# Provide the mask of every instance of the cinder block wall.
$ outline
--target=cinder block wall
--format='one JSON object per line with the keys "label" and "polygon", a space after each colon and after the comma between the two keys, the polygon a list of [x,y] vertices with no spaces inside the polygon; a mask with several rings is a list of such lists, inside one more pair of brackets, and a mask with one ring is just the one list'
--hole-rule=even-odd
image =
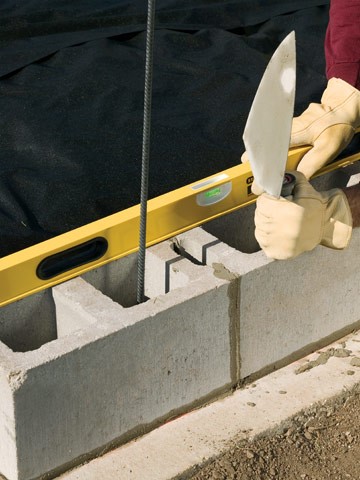
{"label": "cinder block wall", "polygon": [[[132,255],[45,292],[13,304],[0,310],[0,472],[10,480],[32,480],[47,473],[52,476],[111,447],[142,434],[170,418],[218,397],[241,383],[312,351],[359,325],[360,309],[357,286],[360,279],[360,230],[355,230],[350,247],[341,253],[320,247],[291,261],[278,262],[267,259],[250,236],[252,217],[250,208],[246,214],[238,213],[223,219],[223,227],[216,236],[210,233],[215,224],[193,230],[148,249],[146,270],[147,302],[136,306],[136,255]],[[234,248],[223,242],[229,236]]]}

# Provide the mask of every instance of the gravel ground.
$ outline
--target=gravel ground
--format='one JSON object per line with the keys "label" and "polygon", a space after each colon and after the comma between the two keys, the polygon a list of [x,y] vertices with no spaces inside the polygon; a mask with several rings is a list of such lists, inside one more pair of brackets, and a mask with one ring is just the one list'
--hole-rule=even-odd
{"label": "gravel ground", "polygon": [[[240,441],[227,452],[201,469],[191,477],[191,480],[294,480],[360,480],[360,385],[350,391],[321,405],[316,405],[296,416],[280,426],[278,430],[269,434],[256,438],[252,441]],[[349,369],[347,374],[351,375],[353,371]]]}

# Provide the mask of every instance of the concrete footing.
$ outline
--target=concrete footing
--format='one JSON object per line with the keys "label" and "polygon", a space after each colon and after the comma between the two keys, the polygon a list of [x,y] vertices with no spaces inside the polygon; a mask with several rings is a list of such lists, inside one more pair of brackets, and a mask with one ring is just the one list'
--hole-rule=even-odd
{"label": "concrete footing", "polygon": [[[233,214],[230,230],[229,218],[223,220],[234,248],[225,243],[220,235],[209,233],[216,227],[198,228],[148,249],[146,279],[148,301],[136,306],[136,255],[132,255],[42,293],[0,309],[0,472],[9,480],[30,480],[45,476],[51,478],[68,468],[144,433],[167,420],[229,392],[238,385],[309,353],[359,326],[360,310],[358,287],[360,280],[360,231],[355,229],[349,249],[339,252],[320,247],[294,260],[283,262],[271,261],[257,248],[252,238],[242,252],[238,248],[242,231]],[[243,228],[249,232],[250,214],[249,220]]]}

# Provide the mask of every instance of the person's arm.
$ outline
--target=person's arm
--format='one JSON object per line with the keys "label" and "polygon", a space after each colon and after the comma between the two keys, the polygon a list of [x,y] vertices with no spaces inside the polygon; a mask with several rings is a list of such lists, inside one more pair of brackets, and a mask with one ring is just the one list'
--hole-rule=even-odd
{"label": "person's arm", "polygon": [[328,26],[325,41],[326,74],[328,79],[334,78],[339,78],[360,90],[360,0],[331,0]]}
{"label": "person's arm", "polygon": [[348,187],[343,189],[343,190],[347,198],[349,206],[351,211],[353,223],[353,227],[359,227],[360,225],[360,184],[359,184]]}
{"label": "person's arm", "polygon": [[331,0],[329,21],[325,41],[326,74],[328,79],[328,83],[319,104],[313,103],[298,117],[294,118],[290,146],[310,145],[314,146],[302,158],[297,168],[308,178],[325,165],[335,159],[342,150],[349,144],[353,137],[356,129],[360,128],[360,0]]}
{"label": "person's arm", "polygon": [[[329,20],[325,41],[326,74],[328,79],[334,78],[340,78],[359,90],[360,88],[360,0],[331,0]],[[353,227],[360,227],[360,184],[343,189],[347,198],[353,218]]]}

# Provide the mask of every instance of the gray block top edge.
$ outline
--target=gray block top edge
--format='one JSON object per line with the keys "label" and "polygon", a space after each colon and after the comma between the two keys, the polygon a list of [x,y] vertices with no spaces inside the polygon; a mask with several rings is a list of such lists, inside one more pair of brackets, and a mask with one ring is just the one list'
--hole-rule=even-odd
{"label": "gray block top edge", "polygon": [[[120,330],[130,328],[136,324],[147,320],[174,308],[178,305],[187,302],[208,292],[213,289],[217,289],[230,283],[229,280],[218,278],[214,276],[211,268],[206,268],[203,276],[194,280],[184,287],[180,287],[166,294],[151,299],[144,303],[126,309],[120,306],[102,294],[105,309],[112,303],[114,308],[107,312],[107,318],[99,321],[95,320],[93,324],[77,330],[70,334],[44,344],[39,349],[26,352],[14,352],[9,349],[5,370],[22,372],[29,371],[40,366],[53,361],[76,350],[80,350],[88,345],[103,339],[119,332]],[[99,309],[93,315],[99,315]],[[0,354],[3,346],[0,342]]]}

